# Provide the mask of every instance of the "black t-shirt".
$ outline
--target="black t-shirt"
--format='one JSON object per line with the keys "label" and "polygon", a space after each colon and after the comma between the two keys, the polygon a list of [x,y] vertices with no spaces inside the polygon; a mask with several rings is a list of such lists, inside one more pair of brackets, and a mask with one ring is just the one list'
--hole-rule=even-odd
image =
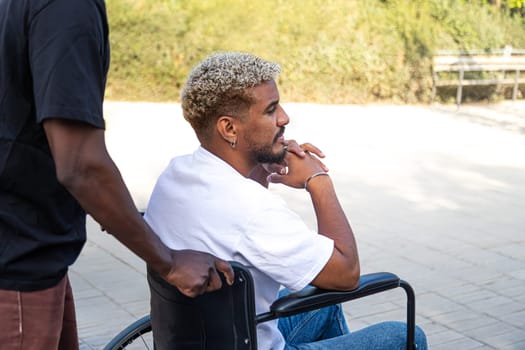
{"label": "black t-shirt", "polygon": [[85,220],[86,214],[73,197],[57,181],[55,167],[41,122],[48,118],[62,118],[84,122],[98,128],[104,128],[102,105],[109,60],[108,27],[104,0],[0,0],[0,289],[28,291],[48,288],[56,284],[65,274],[68,268],[77,258],[86,238]]}

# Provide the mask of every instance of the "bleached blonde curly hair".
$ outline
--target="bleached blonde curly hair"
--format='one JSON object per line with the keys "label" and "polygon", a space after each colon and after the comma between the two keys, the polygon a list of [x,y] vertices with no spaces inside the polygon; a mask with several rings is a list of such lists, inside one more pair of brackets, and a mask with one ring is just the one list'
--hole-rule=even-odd
{"label": "bleached blonde curly hair", "polygon": [[248,89],[271,80],[275,80],[280,72],[280,68],[278,64],[264,60],[251,54],[235,52],[224,52],[210,55],[193,68],[181,93],[183,116],[191,125],[199,137],[206,135],[219,116],[228,115],[238,118],[243,118],[253,101]]}

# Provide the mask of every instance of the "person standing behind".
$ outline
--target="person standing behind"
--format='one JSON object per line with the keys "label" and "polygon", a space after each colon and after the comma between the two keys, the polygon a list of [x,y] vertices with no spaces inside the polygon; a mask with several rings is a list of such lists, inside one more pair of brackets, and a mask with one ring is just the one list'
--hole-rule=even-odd
{"label": "person standing behind", "polygon": [[[186,247],[210,252],[224,259],[237,261],[248,267],[254,279],[256,313],[266,312],[277,297],[281,286],[296,292],[310,284],[320,288],[335,290],[352,290],[359,284],[360,266],[354,233],[339,202],[332,181],[318,157],[323,154],[311,144],[298,145],[295,141],[285,140],[284,131],[290,119],[280,104],[279,92],[275,81],[280,71],[279,65],[249,54],[228,52],[210,55],[193,69],[182,91],[182,106],[184,118],[191,124],[201,145],[193,154],[173,158],[156,183],[144,217],[165,244],[175,249]],[[348,331],[341,305],[337,305],[316,311],[262,323],[257,326],[258,348],[262,350],[320,349],[387,350],[406,348],[406,323],[384,322],[353,332]],[[151,316],[155,343],[158,350],[177,349],[176,337],[163,320],[169,320],[172,302],[159,294],[162,284],[152,272],[149,276],[151,298]],[[310,195],[317,221],[317,230],[311,230],[283,199],[267,190],[269,182],[306,190]],[[416,328],[416,342],[420,350],[427,349],[425,334],[420,328]]]}
{"label": "person standing behind", "polygon": [[15,349],[70,350],[79,348],[72,291],[67,276],[68,267],[76,260],[86,240],[86,212],[165,279],[189,297],[220,288],[221,282],[218,273],[224,273],[229,284],[233,278],[233,271],[228,263],[209,254],[190,250],[171,250],[162,243],[139,214],[118,170],[107,151],[104,138],[103,100],[110,55],[105,4],[103,0],[0,0],[0,345],[3,350]]}

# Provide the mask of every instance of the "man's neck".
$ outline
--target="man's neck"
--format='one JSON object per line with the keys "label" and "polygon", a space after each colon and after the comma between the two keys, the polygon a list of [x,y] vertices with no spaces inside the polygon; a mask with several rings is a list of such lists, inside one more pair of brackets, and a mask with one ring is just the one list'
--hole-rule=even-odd
{"label": "man's neck", "polygon": [[257,163],[255,162],[248,161],[244,155],[243,152],[228,145],[221,145],[207,144],[201,143],[201,146],[209,152],[213,154],[227,163],[238,172],[245,177],[253,179],[262,184],[259,180],[253,178],[251,174],[254,172],[254,169],[259,168]]}

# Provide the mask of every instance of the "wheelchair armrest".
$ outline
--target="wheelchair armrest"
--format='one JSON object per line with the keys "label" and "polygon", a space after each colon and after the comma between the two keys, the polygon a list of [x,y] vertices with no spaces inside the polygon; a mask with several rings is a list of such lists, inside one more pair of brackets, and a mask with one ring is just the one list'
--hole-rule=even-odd
{"label": "wheelchair armrest", "polygon": [[360,278],[359,286],[355,289],[350,291],[338,291],[326,290],[309,286],[298,292],[289,294],[278,299],[270,306],[270,311],[257,316],[257,323],[264,322],[273,319],[305,312],[363,297],[399,287],[400,283],[399,277],[392,273],[386,272],[380,272],[363,275]]}

